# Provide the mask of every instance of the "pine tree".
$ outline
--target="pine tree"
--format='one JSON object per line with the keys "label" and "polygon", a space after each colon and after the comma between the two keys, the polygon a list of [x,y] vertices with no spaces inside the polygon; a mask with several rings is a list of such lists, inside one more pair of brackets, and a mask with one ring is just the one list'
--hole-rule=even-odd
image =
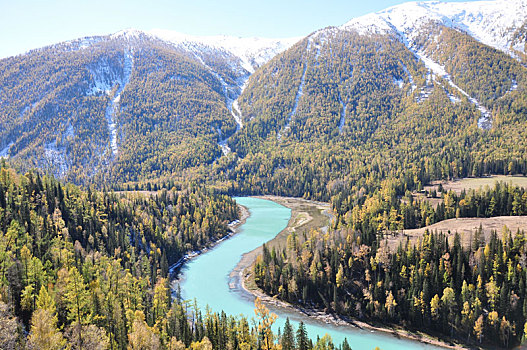
{"label": "pine tree", "polygon": [[297,333],[296,336],[296,340],[297,350],[310,350],[309,341],[307,334],[304,323],[301,321],[298,327]]}
{"label": "pine tree", "polygon": [[347,338],[345,338],[342,344],[341,350],[352,350],[352,349],[347,340]]}
{"label": "pine tree", "polygon": [[451,335],[453,335],[454,324],[455,320],[455,314],[454,310],[456,306],[455,294],[453,289],[449,287],[446,287],[443,292],[443,296],[441,298],[442,304],[445,309],[445,312],[451,326]]}
{"label": "pine tree", "polygon": [[293,331],[293,329],[290,323],[289,318],[286,318],[286,320],[282,336],[281,341],[282,350],[294,350],[295,348],[295,341]]}
{"label": "pine tree", "polygon": [[89,304],[90,297],[85,285],[83,277],[79,273],[75,266],[68,270],[65,299],[68,312],[67,316],[70,321],[76,324],[76,328],[78,333],[78,337],[81,344],[83,343],[82,336],[83,325],[89,322]]}

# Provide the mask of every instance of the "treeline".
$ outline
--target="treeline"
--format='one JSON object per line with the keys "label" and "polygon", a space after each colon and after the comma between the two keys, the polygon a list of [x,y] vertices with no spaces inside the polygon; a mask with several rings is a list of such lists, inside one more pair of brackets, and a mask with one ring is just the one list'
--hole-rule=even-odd
{"label": "treeline", "polygon": [[135,336],[144,340],[146,329],[156,329],[155,335],[170,321],[167,313],[171,306],[171,293],[167,279],[169,267],[189,251],[199,249],[230,232],[227,223],[238,218],[236,203],[229,197],[212,194],[197,188],[159,192],[151,194],[124,193],[119,194],[80,189],[72,185],[64,185],[50,177],[31,172],[24,175],[18,175],[11,169],[0,167],[0,287],[2,348],[20,348],[59,349],[64,347],[63,336],[74,349],[119,349],[134,348]]}
{"label": "treeline", "polygon": [[270,250],[265,247],[262,255],[258,257],[254,269],[255,282],[266,292],[288,302],[369,321],[397,325],[453,337],[464,341],[498,345],[506,347],[517,345],[524,340],[527,315],[526,263],[527,249],[525,231],[512,232],[505,228],[500,239],[496,232],[485,238],[480,228],[474,232],[473,241],[465,246],[461,244],[460,236],[456,233],[453,241],[441,233],[426,233],[414,244],[402,238],[397,249],[387,247],[387,242],[382,241],[367,245],[362,242],[360,231],[350,228],[331,234],[313,232],[299,236],[294,234],[288,237],[287,247],[282,250]]}

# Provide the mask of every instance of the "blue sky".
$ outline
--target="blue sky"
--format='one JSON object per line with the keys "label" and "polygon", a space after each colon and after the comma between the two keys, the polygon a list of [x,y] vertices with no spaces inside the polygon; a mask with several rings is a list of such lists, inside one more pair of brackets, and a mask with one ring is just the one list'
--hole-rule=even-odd
{"label": "blue sky", "polygon": [[146,30],[157,28],[168,29],[195,35],[223,35],[272,37],[276,38],[306,35],[318,29],[331,25],[340,25],[355,17],[371,12],[378,11],[390,6],[405,2],[401,0],[261,0],[257,1],[237,0],[153,0],[147,1],[127,0],[0,0],[0,58],[22,53],[30,49],[80,37],[113,33],[122,29],[131,28]]}

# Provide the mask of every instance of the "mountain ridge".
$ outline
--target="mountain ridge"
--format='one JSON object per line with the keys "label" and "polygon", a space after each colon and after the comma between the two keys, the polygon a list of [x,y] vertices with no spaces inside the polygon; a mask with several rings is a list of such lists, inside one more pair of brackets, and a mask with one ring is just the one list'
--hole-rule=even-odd
{"label": "mountain ridge", "polygon": [[425,2],[421,1],[409,2],[393,6],[381,11],[352,19],[339,28],[346,29],[364,29],[359,26],[369,23],[371,29],[372,22],[379,32],[389,32],[395,29],[398,34],[411,43],[415,39],[407,34],[414,32],[429,21],[435,21],[455,29],[463,30],[479,41],[513,55],[517,52],[525,53],[525,40],[513,44],[514,34],[514,29],[527,24],[527,0],[514,0],[510,1],[500,0],[493,1],[457,2],[445,2],[435,1]]}
{"label": "mountain ridge", "polygon": [[[491,12],[489,22],[502,23],[504,18],[514,25],[511,31],[502,26],[495,30],[507,43],[524,30],[525,14],[517,13],[512,21],[509,14],[527,2],[516,0],[508,9],[499,9],[504,2],[499,0],[471,3],[416,2],[404,4],[354,19],[340,26],[321,29],[303,38],[275,39],[224,37],[199,37],[161,30],[147,32],[131,29],[104,36],[86,37],[34,50],[26,54],[0,60],[0,89],[10,92],[0,98],[0,157],[8,157],[20,166],[50,169],[58,176],[79,182],[129,182],[185,174],[228,181],[245,173],[245,156],[259,154],[273,158],[277,150],[312,149],[321,142],[334,152],[362,147],[387,133],[395,139],[388,141],[396,146],[403,135],[390,134],[404,115],[414,115],[416,124],[426,123],[427,108],[437,108],[438,127],[446,142],[452,137],[440,123],[440,119],[452,114],[450,134],[457,127],[499,132],[502,125],[503,103],[524,94],[525,75],[519,43],[516,51],[506,51],[502,44],[488,45],[455,24],[466,22],[471,25]],[[495,14],[484,7],[499,8]],[[451,21],[439,13],[455,16]],[[213,175],[204,175],[212,165]],[[470,7],[460,16],[460,10],[465,6]]]}

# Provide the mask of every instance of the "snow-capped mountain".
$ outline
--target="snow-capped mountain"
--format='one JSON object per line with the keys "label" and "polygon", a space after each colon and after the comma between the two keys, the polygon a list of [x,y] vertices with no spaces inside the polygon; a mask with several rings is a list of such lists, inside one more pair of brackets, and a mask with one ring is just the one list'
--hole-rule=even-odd
{"label": "snow-capped mountain", "polygon": [[195,54],[201,55],[205,52],[216,51],[222,51],[239,59],[241,66],[250,74],[254,72],[257,68],[266,63],[276,55],[286,50],[304,37],[279,38],[281,39],[254,37],[214,36],[196,36],[163,29],[155,29],[148,31],[143,31],[135,29],[125,29],[107,36],[86,37],[55,45],[63,46],[68,45],[73,49],[77,50],[86,49],[99,42],[105,40],[124,40],[130,42],[135,42],[147,40],[159,40],[184,50],[187,50]]}
{"label": "snow-capped mountain", "polygon": [[299,37],[279,39],[257,38],[259,37],[248,38],[225,36],[196,36],[188,35],[169,30],[155,29],[148,32],[150,34],[160,39],[181,47],[194,51],[201,50],[205,47],[223,50],[237,57],[242,61],[242,65],[248,72],[253,73],[255,69],[267,62],[279,53],[284,51],[303,38]]}
{"label": "snow-capped mountain", "polygon": [[[139,131],[130,125],[150,113],[148,118],[159,119],[161,108],[169,112],[160,124],[172,125],[156,132],[172,136],[187,132],[206,137],[210,147],[222,150],[225,154],[231,152],[226,140],[243,126],[241,112],[236,101],[252,73],[279,53],[284,51],[300,39],[235,38],[226,36],[200,37],[162,30],[144,31],[128,29],[108,35],[81,38],[29,51],[25,54],[0,60],[5,86],[0,86],[0,90],[9,86],[9,93],[0,98],[0,112],[6,116],[0,120],[0,158],[12,158],[33,152],[30,156],[24,155],[23,162],[28,163],[27,158],[32,158],[37,165],[48,168],[59,176],[65,176],[74,168],[80,166],[90,168],[91,175],[126,156],[127,140],[138,139],[129,135]],[[93,119],[89,129],[100,129],[97,138],[85,139],[77,130],[86,122],[88,110]],[[157,102],[155,107],[146,112],[136,113],[131,106],[134,100],[144,100],[134,108],[142,107],[161,98],[164,104],[172,105],[168,110]],[[46,131],[29,135],[23,133],[43,119]],[[17,79],[9,68],[19,67],[34,81]],[[82,144],[88,151],[77,157],[74,144]],[[149,91],[142,89],[144,84],[152,84]],[[88,109],[84,108],[95,101],[97,105]],[[140,131],[143,136],[155,129]],[[43,81],[35,85],[34,80]],[[170,96],[161,97],[165,93]]]}
{"label": "snow-capped mountain", "polygon": [[508,127],[515,131],[525,129],[525,116],[518,104],[524,97],[527,84],[526,56],[527,0],[497,0],[459,3],[429,2],[411,2],[354,19],[341,26],[324,28],[304,38],[272,39],[219,36],[199,37],[158,29],[146,32],[130,29],[104,36],[86,37],[46,47],[0,61],[0,158],[5,158],[21,167],[40,167],[77,182],[96,180],[133,181],[150,176],[171,176],[196,167],[236,169],[242,157],[250,168],[251,155],[276,149],[291,147],[310,148],[313,142],[326,145],[332,150],[338,143],[350,149],[378,147],[378,139],[397,149],[402,141],[432,138],[446,144],[454,141],[460,129],[468,132],[472,141],[486,135],[492,146],[501,134],[492,139],[493,132],[503,132]]}
{"label": "snow-capped mountain", "polygon": [[354,31],[361,35],[394,35],[406,45],[426,66],[434,76],[443,78],[452,87],[474,104],[482,114],[478,124],[483,128],[489,128],[491,124],[491,114],[485,106],[455,83],[450,75],[445,70],[443,64],[432,57],[431,50],[425,50],[416,40],[424,34],[428,42],[437,41],[436,51],[441,51],[441,45],[438,41],[439,33],[435,32],[431,38],[426,27],[430,25],[443,26],[463,32],[480,42],[503,52],[520,61],[524,60],[527,49],[527,0],[495,0],[493,1],[449,2],[432,1],[428,2],[410,2],[388,8],[382,11],[355,18],[338,28],[342,30]]}
{"label": "snow-capped mountain", "polygon": [[340,28],[357,30],[360,34],[377,33],[381,34],[394,33],[401,35],[402,39],[412,44],[421,27],[432,21],[467,33],[482,43],[498,49],[516,57],[518,53],[526,54],[526,37],[525,33],[527,22],[527,0],[496,0],[494,1],[453,2],[410,2],[395,6],[382,11],[353,19]]}
{"label": "snow-capped mountain", "polygon": [[[438,2],[410,2],[351,20],[342,26],[325,28],[315,32],[257,71],[239,100],[247,122],[263,124],[251,128],[266,138],[275,135],[277,140],[304,140],[310,138],[334,138],[355,140],[364,137],[364,132],[374,135],[379,125],[381,135],[389,123],[396,122],[397,112],[409,108],[403,115],[416,113],[414,109],[431,104],[446,109],[435,114],[448,114],[450,108],[457,110],[456,115],[467,113],[465,118],[475,129],[489,131],[498,123],[500,106],[525,87],[525,36],[527,24],[527,0],[498,0],[454,3]],[[381,113],[376,109],[389,101],[392,105]],[[359,122],[361,114],[367,122]],[[415,123],[427,123],[425,119]],[[249,139],[257,136],[243,136]],[[364,111],[372,108],[369,114]]]}

